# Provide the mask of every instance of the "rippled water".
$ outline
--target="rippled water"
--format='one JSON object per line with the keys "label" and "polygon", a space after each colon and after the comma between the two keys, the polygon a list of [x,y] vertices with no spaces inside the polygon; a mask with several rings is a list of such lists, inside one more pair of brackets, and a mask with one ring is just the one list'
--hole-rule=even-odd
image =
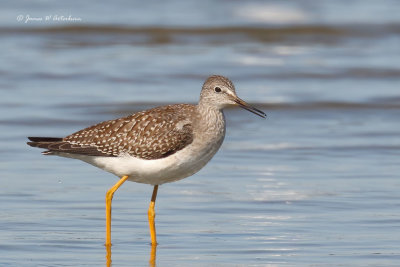
{"label": "rippled water", "polygon": [[[99,266],[107,264],[104,243],[104,193],[118,178],[81,162],[62,158],[41,156],[40,151],[26,146],[26,136],[63,136],[94,123],[159,105],[180,102],[196,103],[204,79],[211,74],[224,74],[234,81],[239,96],[268,113],[267,121],[239,108],[227,110],[227,136],[221,149],[210,163],[194,177],[160,187],[156,205],[158,241],[155,262],[159,266],[398,266],[400,261],[400,129],[399,125],[400,109],[400,6],[397,1],[248,1],[244,2],[196,1],[159,3],[132,1],[97,2],[85,1],[78,9],[73,2],[59,4],[40,0],[36,5],[6,1],[0,12],[0,128],[0,186],[3,190],[0,196],[0,266]],[[112,266],[147,266],[152,256],[146,215],[152,188],[143,184],[127,183],[115,195],[113,205],[113,233]],[[23,18],[61,15],[81,18],[81,22],[40,21],[17,21],[21,14]]]}

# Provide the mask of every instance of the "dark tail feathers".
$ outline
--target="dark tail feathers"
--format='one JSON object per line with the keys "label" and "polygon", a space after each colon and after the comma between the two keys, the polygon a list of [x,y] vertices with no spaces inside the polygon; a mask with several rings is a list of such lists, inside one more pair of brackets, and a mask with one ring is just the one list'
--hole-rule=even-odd
{"label": "dark tail feathers", "polygon": [[48,146],[55,142],[59,142],[62,141],[62,138],[48,137],[28,137],[29,140],[33,142],[27,142],[28,145],[33,147],[46,148],[44,149],[48,148]]}
{"label": "dark tail feathers", "polygon": [[50,137],[28,137],[29,140],[33,142],[55,142],[62,141],[62,138]]}

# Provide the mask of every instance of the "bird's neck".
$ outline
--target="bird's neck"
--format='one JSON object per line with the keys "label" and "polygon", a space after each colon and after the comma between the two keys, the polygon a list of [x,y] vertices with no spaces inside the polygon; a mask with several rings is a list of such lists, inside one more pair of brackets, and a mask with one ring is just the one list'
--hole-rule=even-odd
{"label": "bird's neck", "polygon": [[222,110],[211,105],[202,105],[202,103],[200,103],[196,106],[197,116],[196,121],[197,123],[197,127],[202,128],[208,132],[218,133],[222,132],[225,133],[225,118]]}

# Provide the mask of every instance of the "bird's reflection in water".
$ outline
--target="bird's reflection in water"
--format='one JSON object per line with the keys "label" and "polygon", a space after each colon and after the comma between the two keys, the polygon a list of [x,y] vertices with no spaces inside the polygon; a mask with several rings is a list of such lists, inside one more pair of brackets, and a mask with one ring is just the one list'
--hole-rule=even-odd
{"label": "bird's reflection in water", "polygon": [[[156,265],[156,255],[157,247],[156,243],[154,246],[152,243],[151,248],[150,254],[149,265],[151,267],[155,267]],[[105,245],[106,249],[106,266],[108,267],[112,266],[111,264],[112,260],[111,258],[112,256],[111,245]]]}

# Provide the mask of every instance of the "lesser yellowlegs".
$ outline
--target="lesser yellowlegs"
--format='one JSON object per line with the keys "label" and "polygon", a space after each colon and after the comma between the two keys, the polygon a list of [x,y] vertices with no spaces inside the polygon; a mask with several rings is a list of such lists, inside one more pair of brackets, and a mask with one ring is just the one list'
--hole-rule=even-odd
{"label": "lesser yellowlegs", "polygon": [[225,136],[225,119],[222,109],[228,106],[237,105],[265,119],[265,113],[251,106],[237,96],[232,82],[226,77],[215,75],[209,77],[203,85],[198,105],[177,104],[158,107],[113,120],[106,121],[84,129],[63,138],[39,137],[29,137],[28,145],[46,149],[43,154],[79,159],[116,175],[122,178],[106,192],[106,245],[111,245],[111,202],[115,191],[127,180],[154,185],[153,192],[148,212],[151,240],[152,244],[156,245],[155,215],[154,208],[158,189],[158,185],[179,180],[192,175],[204,167],[219,149]]}

